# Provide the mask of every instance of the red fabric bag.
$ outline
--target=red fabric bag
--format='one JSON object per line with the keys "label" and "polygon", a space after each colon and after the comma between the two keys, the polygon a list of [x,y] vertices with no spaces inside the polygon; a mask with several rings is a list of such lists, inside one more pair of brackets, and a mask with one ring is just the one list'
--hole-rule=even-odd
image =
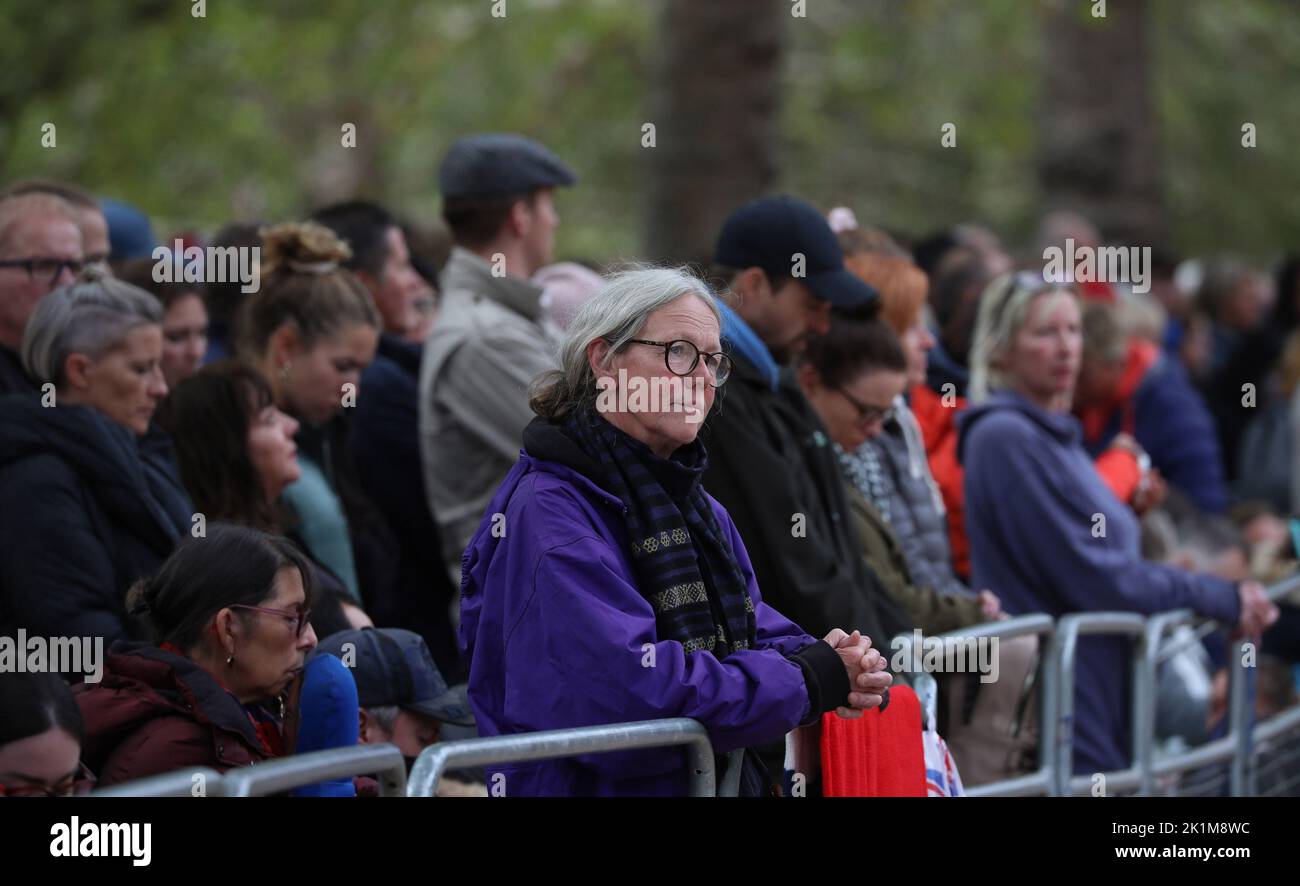
{"label": "red fabric bag", "polygon": [[927,796],[924,746],[922,740],[922,720],[920,702],[914,691],[906,685],[897,684],[890,687],[890,702],[883,714],[878,708],[867,711],[859,719],[843,719],[832,712],[823,716],[820,748],[822,771],[822,790],[825,797]]}

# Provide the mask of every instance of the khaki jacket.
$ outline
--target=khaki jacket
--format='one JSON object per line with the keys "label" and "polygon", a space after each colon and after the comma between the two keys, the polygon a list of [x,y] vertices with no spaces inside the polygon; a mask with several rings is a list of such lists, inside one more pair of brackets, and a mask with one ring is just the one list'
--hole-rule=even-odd
{"label": "khaki jacket", "polygon": [[942,594],[931,588],[915,585],[900,545],[891,528],[867,499],[852,483],[846,483],[854,524],[866,559],[891,597],[902,606],[916,627],[929,636],[986,622],[977,598],[969,595]]}
{"label": "khaki jacket", "polygon": [[456,246],[442,275],[443,293],[439,317],[426,341],[420,370],[419,399],[420,445],[426,495],[441,532],[444,560],[454,577],[459,574],[461,555],[480,522],[495,489],[518,459],[524,428],[533,417],[528,405],[528,387],[539,374],[559,367],[556,355],[540,324],[542,288],[524,279],[509,276],[495,277],[487,260]]}

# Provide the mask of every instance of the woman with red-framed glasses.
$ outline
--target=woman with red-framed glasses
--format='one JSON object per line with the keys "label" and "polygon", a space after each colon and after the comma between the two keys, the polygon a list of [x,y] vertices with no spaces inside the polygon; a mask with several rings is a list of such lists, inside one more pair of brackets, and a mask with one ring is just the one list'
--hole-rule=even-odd
{"label": "woman with red-framed glasses", "polygon": [[83,739],[83,719],[69,687],[57,674],[0,672],[0,797],[69,796],[88,791],[95,779],[79,760]]}
{"label": "woman with red-framed glasses", "polygon": [[316,587],[306,557],[287,539],[247,527],[209,523],[205,537],[189,539],[167,560],[154,578],[135,585],[127,599],[129,608],[149,623],[154,643],[117,643],[107,658],[101,683],[73,687],[85,722],[84,760],[103,786],[196,766],[225,770],[292,753],[298,726],[298,704],[305,656],[317,643],[309,618]]}

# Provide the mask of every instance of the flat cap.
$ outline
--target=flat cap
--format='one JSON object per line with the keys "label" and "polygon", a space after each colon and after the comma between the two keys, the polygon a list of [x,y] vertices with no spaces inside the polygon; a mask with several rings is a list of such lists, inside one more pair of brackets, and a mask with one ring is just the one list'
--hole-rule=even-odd
{"label": "flat cap", "polygon": [[439,188],[444,199],[493,199],[525,194],[539,189],[574,185],[578,179],[573,171],[545,146],[522,135],[494,133],[473,135],[458,139],[449,148],[442,162],[439,173]]}

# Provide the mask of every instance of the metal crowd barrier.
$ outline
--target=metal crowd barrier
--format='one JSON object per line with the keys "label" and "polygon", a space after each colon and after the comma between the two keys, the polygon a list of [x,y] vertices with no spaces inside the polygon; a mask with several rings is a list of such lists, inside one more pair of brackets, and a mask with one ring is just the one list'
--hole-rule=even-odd
{"label": "metal crowd barrier", "polygon": [[697,721],[686,717],[462,740],[436,744],[425,749],[416,760],[407,787],[407,796],[432,797],[441,774],[451,765],[470,767],[577,756],[586,754],[672,746],[686,746],[689,754],[690,797],[715,797],[716,777],[713,750],[705,728]]}
{"label": "metal crowd barrier", "polygon": [[1254,731],[1254,744],[1256,752],[1249,757],[1246,780],[1248,796],[1282,796],[1300,794],[1300,705],[1282,712],[1258,725]]}
{"label": "metal crowd barrier", "polygon": [[[141,779],[92,791],[90,797],[183,797],[202,796],[209,797],[225,795],[225,784],[221,775],[214,770],[200,767]],[[201,790],[196,790],[201,784]]]}
{"label": "metal crowd barrier", "polygon": [[327,780],[367,775],[377,775],[380,796],[403,796],[406,786],[405,760],[398,748],[391,744],[367,744],[291,756],[229,771],[224,776],[228,796],[237,797],[261,796],[281,792]]}
{"label": "metal crowd barrier", "polygon": [[1142,761],[1146,753],[1143,743],[1144,730],[1138,726],[1154,714],[1155,690],[1149,670],[1143,666],[1146,640],[1146,618],[1136,613],[1116,612],[1071,613],[1058,619],[1052,672],[1058,689],[1057,696],[1054,761],[1055,765],[1054,795],[1086,795],[1092,791],[1095,776],[1072,776],[1074,724],[1074,674],[1077,661],[1078,638],[1082,635],[1128,636],[1137,647],[1130,661],[1131,674],[1130,721],[1133,727],[1131,740],[1132,762],[1127,769],[1102,773],[1106,795],[1118,792],[1135,792],[1141,789],[1144,777]]}
{"label": "metal crowd barrier", "polygon": [[[1259,776],[1262,769],[1267,786],[1263,795],[1294,790],[1300,782],[1295,772],[1300,765],[1300,707],[1293,707],[1268,720],[1256,723],[1254,708],[1255,702],[1254,669],[1245,664],[1247,641],[1234,642],[1231,652],[1227,733],[1218,739],[1181,753],[1163,756],[1151,761],[1147,792],[1173,795],[1232,796],[1260,796]],[[1157,641],[1165,632],[1198,619],[1188,609],[1153,616],[1147,635]],[[1300,587],[1300,574],[1271,585],[1266,592],[1275,603]],[[1193,643],[1206,633],[1222,625],[1206,619],[1194,631]],[[1152,657],[1148,664],[1153,674],[1158,664],[1153,650],[1148,650]],[[1181,645],[1165,651],[1164,659],[1181,649]],[[1154,746],[1154,732],[1148,738],[1148,749]]]}
{"label": "metal crowd barrier", "polygon": [[[404,796],[406,787],[405,761],[399,749],[393,744],[368,744],[296,755],[232,770],[222,774],[207,768],[188,769],[92,791],[91,796],[104,797],[144,796],[153,797],[227,796],[232,797],[251,797],[283,792],[330,779],[374,775],[378,778],[380,796]],[[201,793],[195,790],[201,784]]]}
{"label": "metal crowd barrier", "polygon": [[[1040,640],[1039,660],[1035,690],[1039,695],[1040,743],[1038,767],[1033,773],[994,783],[967,787],[967,796],[1038,796],[1051,794],[1053,789],[1056,722],[1052,715],[1056,708],[1057,683],[1047,671],[1054,642],[1055,622],[1047,614],[1028,614],[996,622],[985,623],[932,636],[937,640],[997,638],[1001,641],[1026,636],[1037,636]],[[933,724],[937,719],[938,687],[932,675],[921,673],[909,673],[909,678],[921,701],[926,722]],[[893,639],[891,647],[905,654],[904,662],[911,661],[914,634],[900,634]]]}
{"label": "metal crowd barrier", "polygon": [[[967,796],[1013,796],[1029,794],[1077,795],[1091,793],[1093,776],[1072,774],[1074,677],[1078,636],[1105,634],[1129,636],[1137,649],[1130,666],[1132,766],[1120,771],[1104,773],[1106,793],[1257,796],[1294,793],[1300,788],[1300,706],[1293,706],[1264,721],[1255,723],[1253,669],[1245,664],[1247,641],[1236,641],[1231,652],[1227,733],[1218,739],[1177,754],[1155,756],[1156,698],[1159,665],[1182,647],[1163,645],[1164,636],[1181,626],[1198,623],[1189,644],[1222,625],[1183,609],[1144,617],[1134,613],[1108,612],[1070,614],[1055,622],[1055,636],[1048,636],[1051,664],[1041,685],[1040,706],[1044,720],[1040,738],[1041,769],[1033,774],[968,788]],[[1011,636],[1037,632],[1018,629],[1028,619],[1052,619],[1037,614],[950,632],[941,637]],[[937,692],[934,680],[924,673],[916,683],[928,716],[933,717]],[[1300,588],[1300,574],[1268,587],[1267,593],[1274,602]],[[911,637],[902,635],[894,640],[910,648]],[[1050,783],[1043,785],[1043,772],[1051,770]]]}
{"label": "metal crowd barrier", "polygon": [[[1148,794],[1192,790],[1182,779],[1210,772],[1212,793],[1251,796],[1294,792],[1300,785],[1300,706],[1292,707],[1263,722],[1255,723],[1251,668],[1244,665],[1245,642],[1235,644],[1231,669],[1227,735],[1181,754],[1154,756],[1156,683],[1160,662],[1172,653],[1162,642],[1169,632],[1198,619],[1190,610],[1177,610],[1146,618],[1133,612],[1074,613],[1055,620],[1044,614],[1027,615],[949,632],[934,639],[946,640],[1040,636],[1037,688],[1041,721],[1038,769],[1031,774],[968,788],[968,796],[1079,795],[1091,792],[1093,776],[1073,776],[1074,677],[1079,636],[1114,635],[1129,637],[1135,647],[1130,669],[1132,766],[1105,774],[1106,793]],[[688,749],[690,796],[727,794],[727,784],[719,790],[711,741],[703,725],[693,719],[675,718],[455,741],[432,745],[418,757],[408,782],[402,753],[391,744],[335,749],[285,758],[219,774],[211,769],[184,770],[94,791],[91,796],[195,796],[197,783],[205,796],[257,796],[276,793],[329,779],[378,774],[381,796],[433,796],[439,779],[449,767],[471,767],[659,747],[684,746]],[[918,692],[927,721],[935,722],[938,686],[928,673],[905,673]],[[1300,587],[1300,575],[1268,588],[1274,601]],[[892,647],[912,661],[913,634],[895,636]],[[1217,624],[1203,621],[1193,637],[1196,641]]]}
{"label": "metal crowd barrier", "polygon": [[[1224,736],[1181,753],[1154,757],[1155,737],[1154,708],[1141,725],[1146,776],[1141,794],[1218,794],[1226,791],[1238,797],[1246,794],[1245,773],[1249,752],[1251,704],[1253,697],[1249,685],[1249,673],[1243,662],[1244,642],[1234,645],[1230,674],[1228,730]],[[1177,610],[1152,616],[1148,623],[1145,668],[1153,681],[1156,677],[1159,665],[1181,649],[1181,645],[1170,648],[1161,645],[1165,635],[1174,630],[1197,621],[1198,617],[1191,610]],[[1198,776],[1199,782],[1184,781],[1184,776]],[[1199,630],[1194,638],[1199,643]]]}

